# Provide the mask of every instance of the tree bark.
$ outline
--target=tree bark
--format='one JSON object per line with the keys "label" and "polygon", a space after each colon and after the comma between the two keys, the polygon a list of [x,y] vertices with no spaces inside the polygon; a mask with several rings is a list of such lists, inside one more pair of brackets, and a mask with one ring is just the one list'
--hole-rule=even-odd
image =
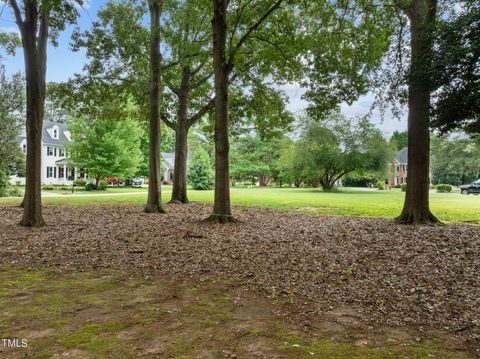
{"label": "tree bark", "polygon": [[229,167],[229,137],[228,124],[229,120],[228,101],[228,87],[229,69],[226,58],[227,21],[226,20],[228,0],[213,0],[214,10],[214,14],[212,22],[213,38],[213,59],[215,91],[215,128],[214,132],[215,148],[215,186],[214,207],[212,215],[207,219],[219,223],[235,222],[236,221],[232,215],[230,202]]}
{"label": "tree bark", "polygon": [[19,225],[29,227],[36,227],[46,225],[42,215],[41,196],[41,136],[43,123],[46,86],[45,82],[46,74],[46,60],[49,25],[49,14],[47,10],[38,11],[36,3],[31,1],[24,1],[25,21],[22,20],[20,11],[15,1],[10,1],[12,6],[21,35],[24,54],[26,77],[26,126],[27,144],[26,167],[26,183],[23,203],[24,213]]}
{"label": "tree bark", "polygon": [[190,70],[188,67],[184,67],[182,74],[182,79],[178,94],[178,99],[177,120],[175,132],[176,136],[175,143],[175,152],[174,175],[171,203],[188,203],[187,190],[187,159],[188,149],[187,144],[189,125],[188,115],[187,111],[189,98],[188,100],[190,77]]}
{"label": "tree bark", "polygon": [[151,24],[150,57],[150,96],[149,119],[149,182],[147,202],[144,210],[148,213],[164,213],[161,202],[161,187],[160,162],[161,158],[160,147],[160,97],[161,93],[160,74],[161,59],[160,50],[160,0],[151,0],[149,5]]}
{"label": "tree bark", "polygon": [[410,72],[408,82],[408,105],[409,109],[408,120],[408,162],[407,187],[403,209],[400,216],[396,218],[397,223],[416,224],[431,224],[440,222],[431,212],[429,205],[429,154],[430,148],[429,114],[431,90],[430,70],[431,66],[431,57],[433,49],[432,30],[435,21],[437,0],[412,0],[411,4],[404,10],[410,18],[411,42],[411,57]]}

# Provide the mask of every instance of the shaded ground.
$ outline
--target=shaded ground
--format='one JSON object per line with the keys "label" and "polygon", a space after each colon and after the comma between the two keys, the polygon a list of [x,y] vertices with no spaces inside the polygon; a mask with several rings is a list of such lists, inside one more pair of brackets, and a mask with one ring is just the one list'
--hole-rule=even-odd
{"label": "shaded ground", "polygon": [[107,270],[65,274],[59,271],[26,270],[10,266],[1,266],[3,280],[0,286],[0,337],[27,339],[27,347],[20,349],[0,348],[0,357],[12,359],[19,358],[237,358],[363,358],[466,358],[467,356],[449,348],[445,350],[446,344],[420,343],[410,339],[408,333],[400,331],[378,333],[366,330],[363,334],[353,335],[352,317],[347,313],[333,312],[325,316],[324,327],[313,334],[299,330],[278,319],[285,310],[285,305],[276,304],[228,281],[174,282],[165,279],[129,275]]}
{"label": "shaded ground", "polygon": [[[0,207],[1,233],[0,263],[20,265],[53,267],[64,272],[110,268],[137,274],[162,275],[187,285],[205,280],[232,280],[231,288],[218,291],[235,297],[238,289],[268,297],[283,309],[269,307],[270,312],[285,311],[282,322],[291,321],[297,330],[304,329],[315,334],[328,333],[326,345],[336,345],[335,341],[347,341],[346,359],[355,344],[366,350],[373,350],[378,341],[388,353],[372,357],[406,357],[416,357],[390,348],[394,328],[399,328],[400,343],[438,341],[445,348],[467,349],[475,356],[480,340],[480,258],[480,228],[475,226],[414,227],[394,225],[390,220],[316,216],[261,209],[237,207],[236,214],[244,223],[224,226],[200,222],[211,210],[209,206],[194,204],[187,206],[170,206],[168,215],[145,214],[136,206],[100,207],[46,207],[45,212],[49,226],[41,229],[24,229],[16,226],[21,214],[20,208]],[[291,355],[281,350],[282,334],[271,347],[263,343],[257,345],[260,357],[276,357],[268,354],[268,347],[280,355]],[[293,349],[315,346],[315,340],[308,336],[305,343]],[[257,315],[249,315],[254,322],[248,325],[258,326]],[[215,326],[221,332],[231,330],[227,327]],[[454,354],[437,354],[437,357],[450,357]],[[275,329],[265,336],[283,332]],[[275,316],[260,322],[276,321]],[[300,357],[298,351],[290,357]],[[425,352],[417,357],[429,357]],[[255,357],[247,353],[241,357]],[[258,304],[246,304],[252,308]],[[359,354],[361,358],[370,356]]]}

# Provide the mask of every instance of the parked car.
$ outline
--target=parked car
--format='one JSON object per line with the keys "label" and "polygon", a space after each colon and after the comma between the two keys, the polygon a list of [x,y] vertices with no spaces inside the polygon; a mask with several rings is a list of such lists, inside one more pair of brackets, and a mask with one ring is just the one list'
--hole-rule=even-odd
{"label": "parked car", "polygon": [[120,186],[124,186],[124,181],[122,179],[118,178],[106,178],[106,180],[109,186],[115,186],[119,187]]}
{"label": "parked car", "polygon": [[142,186],[144,183],[144,179],[142,178],[134,178],[132,181],[132,186]]}
{"label": "parked car", "polygon": [[464,185],[460,186],[460,188],[461,194],[465,195],[472,194],[476,195],[480,194],[480,180],[478,180],[468,185]]}

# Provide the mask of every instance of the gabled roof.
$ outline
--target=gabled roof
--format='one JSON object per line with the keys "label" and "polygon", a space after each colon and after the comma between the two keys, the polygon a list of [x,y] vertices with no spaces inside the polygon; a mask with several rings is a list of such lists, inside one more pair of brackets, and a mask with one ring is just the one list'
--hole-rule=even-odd
{"label": "gabled roof", "polygon": [[[43,125],[42,134],[42,142],[46,144],[57,145],[63,145],[72,142],[65,136],[65,132],[68,132],[68,128],[66,123],[60,123],[49,121],[44,121]],[[57,126],[59,130],[59,134],[58,139],[54,139],[48,132],[47,130],[52,128],[55,126]]]}
{"label": "gabled roof", "polygon": [[409,148],[405,147],[401,149],[396,156],[395,159],[399,164],[407,164],[408,162],[408,149]]}

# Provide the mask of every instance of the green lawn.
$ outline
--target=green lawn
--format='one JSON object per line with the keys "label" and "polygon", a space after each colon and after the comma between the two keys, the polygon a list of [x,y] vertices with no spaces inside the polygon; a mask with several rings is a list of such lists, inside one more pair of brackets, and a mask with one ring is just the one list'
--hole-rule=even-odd
{"label": "green lawn", "polygon": [[[295,210],[310,213],[357,216],[380,217],[392,218],[399,214],[403,203],[404,193],[399,190],[383,191],[362,191],[347,189],[334,193],[325,193],[315,189],[279,188],[245,188],[233,187],[231,191],[232,203],[238,205],[266,207],[284,210]],[[480,224],[480,196],[463,196],[458,193],[440,194],[432,192],[430,197],[433,212],[444,222],[462,222]],[[108,193],[117,193],[122,190],[108,190],[107,195],[68,197],[58,197],[44,198],[44,204],[86,205],[144,204],[147,194],[129,194],[109,196]],[[206,202],[210,204],[213,200],[213,191],[189,191],[189,197],[191,201]],[[171,186],[163,186],[163,200],[167,202],[170,198]],[[21,199],[0,199],[0,203],[18,203]]]}

